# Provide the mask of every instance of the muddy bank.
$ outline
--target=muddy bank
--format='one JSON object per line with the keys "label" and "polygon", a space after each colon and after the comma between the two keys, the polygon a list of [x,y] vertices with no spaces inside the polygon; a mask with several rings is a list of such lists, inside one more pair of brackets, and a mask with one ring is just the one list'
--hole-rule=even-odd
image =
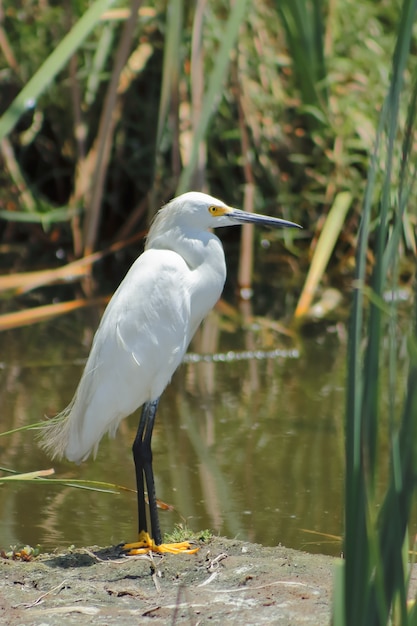
{"label": "muddy bank", "polygon": [[280,547],[268,548],[253,544],[221,538],[214,538],[204,545],[196,555],[153,557],[121,557],[115,548],[104,549],[94,548],[56,554],[43,555],[29,562],[0,559],[0,623],[14,625],[55,626],[65,624],[80,624],[133,625],[150,623],[154,625],[179,624],[223,624],[227,623],[296,625],[301,624],[323,626],[330,623],[332,578],[336,559],[327,556],[313,555]]}

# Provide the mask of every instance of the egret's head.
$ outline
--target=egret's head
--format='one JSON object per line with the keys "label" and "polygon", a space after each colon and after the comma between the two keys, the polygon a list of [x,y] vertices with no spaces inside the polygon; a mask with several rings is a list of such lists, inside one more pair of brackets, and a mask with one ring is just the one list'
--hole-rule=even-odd
{"label": "egret's head", "polygon": [[298,224],[282,219],[246,212],[230,207],[220,200],[200,192],[187,192],[173,199],[158,212],[154,225],[159,229],[169,229],[177,226],[185,230],[190,229],[205,230],[212,228],[231,226],[249,222],[275,227],[290,227],[301,228]]}

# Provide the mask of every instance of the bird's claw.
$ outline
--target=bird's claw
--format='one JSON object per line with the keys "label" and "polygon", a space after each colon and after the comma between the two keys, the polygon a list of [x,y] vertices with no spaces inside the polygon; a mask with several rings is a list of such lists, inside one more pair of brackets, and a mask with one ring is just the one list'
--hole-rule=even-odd
{"label": "bird's claw", "polygon": [[166,543],[157,545],[147,532],[142,531],[139,535],[137,542],[123,544],[122,551],[128,556],[133,556],[151,553],[166,554],[195,554],[199,549],[199,545],[197,547],[190,542],[186,541],[177,543]]}

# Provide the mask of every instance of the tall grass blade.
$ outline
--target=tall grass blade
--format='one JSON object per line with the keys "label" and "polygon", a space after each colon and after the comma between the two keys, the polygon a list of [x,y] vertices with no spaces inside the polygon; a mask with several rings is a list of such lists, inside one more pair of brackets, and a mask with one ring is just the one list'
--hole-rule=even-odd
{"label": "tall grass blade", "polygon": [[346,603],[344,593],[345,595],[345,569],[343,561],[338,561],[334,569],[333,584],[334,582],[333,602],[333,606],[332,610],[333,614],[333,624],[336,626],[347,626],[345,606]]}
{"label": "tall grass blade", "polygon": [[161,91],[159,107],[158,121],[156,142],[155,147],[157,153],[160,150],[163,133],[172,99],[174,89],[177,90],[179,81],[181,54],[181,38],[183,22],[183,0],[172,0],[168,3],[166,15],[166,26],[167,30],[165,39]]}
{"label": "tall grass blade", "polygon": [[29,472],[21,473],[6,468],[0,467],[0,471],[7,472],[12,475],[6,476],[0,476],[0,485],[10,482],[27,482],[34,481],[37,483],[54,484],[99,492],[118,494],[122,491],[134,491],[127,487],[105,482],[92,480],[80,479],[67,479],[47,478],[55,473],[55,469],[51,468],[46,470],[41,470]]}
{"label": "tall grass blade", "polygon": [[0,119],[0,140],[12,130],[23,113],[34,105],[36,101],[86,38],[99,22],[104,11],[112,4],[114,0],[96,0],[69,32],[24,87]]}
{"label": "tall grass blade", "polygon": [[[23,473],[13,472],[11,476],[4,477],[0,477],[1,482],[13,480],[17,480],[17,481],[21,480],[25,481],[26,480],[32,480],[36,478],[42,478],[53,475],[56,471],[52,468],[45,470],[41,470]],[[0,467],[0,471],[8,471],[8,470]]]}
{"label": "tall grass blade", "polygon": [[337,194],[327,217],[313,256],[308,274],[294,314],[295,320],[300,319],[306,315],[309,310],[318,285],[326,269],[328,262],[342,230],[345,222],[346,215],[352,202],[352,193],[344,191]]}
{"label": "tall grass blade", "polygon": [[[414,363],[411,357],[406,402],[399,431],[395,426],[396,420],[391,416],[390,457],[390,480],[380,515],[376,515],[375,486],[378,473],[379,411],[381,349],[385,322],[384,307],[379,306],[389,277],[394,290],[397,283],[396,261],[400,245],[401,221],[405,207],[404,198],[410,192],[401,183],[394,229],[390,224],[392,217],[392,178],[397,167],[402,181],[409,180],[406,171],[410,166],[411,149],[407,138],[403,145],[403,159],[400,166],[397,157],[399,110],[400,94],[403,98],[403,78],[409,53],[412,29],[417,7],[416,1],[404,0],[393,63],[391,85],[380,117],[375,151],[369,169],[357,250],[356,281],[349,334],[346,424],[346,441],[345,590],[345,623],[365,626],[387,624],[396,601],[402,624],[406,624],[406,575],[403,552],[406,539],[411,503],[416,487],[414,479],[417,460],[417,419]],[[376,228],[372,236],[375,242],[375,256],[371,284],[373,296],[369,301],[369,315],[365,321],[364,287],[366,278],[368,248],[371,244],[371,223],[375,202],[376,181],[382,159],[384,160],[382,189],[375,221]],[[396,345],[395,341],[396,303],[393,299],[389,306],[388,322],[390,330],[389,360],[391,367],[389,377],[392,385],[396,379],[395,363]],[[416,113],[415,92],[410,101],[406,133],[411,133]],[[367,337],[366,348],[363,352],[363,337]]]}
{"label": "tall grass blade", "polygon": [[23,211],[10,211],[0,210],[0,219],[16,222],[27,223],[34,223],[41,224],[45,230],[55,223],[66,222],[82,213],[82,208],[72,208],[62,207],[60,208],[52,208],[46,212],[42,211],[38,211],[34,209],[29,212]]}
{"label": "tall grass blade", "polygon": [[297,85],[300,90],[305,111],[313,112],[315,107],[319,114],[310,116],[311,124],[316,126],[316,121],[320,120],[323,124],[326,120],[327,90],[326,85],[327,72],[324,53],[323,3],[319,0],[276,0],[275,5],[284,28],[288,47],[293,64],[293,69]]}
{"label": "tall grass blade", "polygon": [[114,36],[115,27],[114,23],[104,24],[104,25],[96,47],[90,70],[89,69],[84,97],[84,103],[86,107],[90,107],[94,102],[96,98],[99,86],[101,82],[101,75],[104,70],[106,62],[110,55]]}

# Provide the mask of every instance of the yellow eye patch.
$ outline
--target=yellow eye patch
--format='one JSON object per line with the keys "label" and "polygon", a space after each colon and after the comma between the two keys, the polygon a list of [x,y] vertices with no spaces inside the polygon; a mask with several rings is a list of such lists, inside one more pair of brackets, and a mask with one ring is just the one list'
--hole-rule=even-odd
{"label": "yellow eye patch", "polygon": [[228,210],[224,207],[213,205],[208,208],[209,213],[213,216],[221,216],[227,214]]}

